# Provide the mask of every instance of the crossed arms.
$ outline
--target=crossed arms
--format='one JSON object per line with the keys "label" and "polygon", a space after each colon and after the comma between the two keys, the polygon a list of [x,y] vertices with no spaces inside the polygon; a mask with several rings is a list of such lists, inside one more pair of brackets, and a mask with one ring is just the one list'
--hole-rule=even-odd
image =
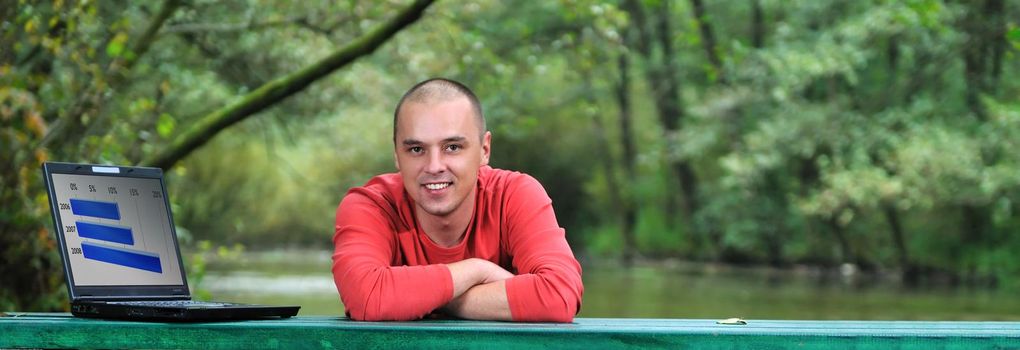
{"label": "crossed arms", "polygon": [[468,319],[497,320],[510,321],[512,318],[506,293],[505,280],[512,278],[513,274],[489,261],[475,258],[472,258],[446,265],[450,272],[453,283],[453,298],[442,310],[453,316]]}

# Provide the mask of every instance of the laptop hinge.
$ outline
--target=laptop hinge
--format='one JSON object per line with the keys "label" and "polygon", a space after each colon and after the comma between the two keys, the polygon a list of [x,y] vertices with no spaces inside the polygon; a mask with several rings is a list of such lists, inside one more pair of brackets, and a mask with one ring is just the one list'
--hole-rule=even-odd
{"label": "laptop hinge", "polygon": [[155,300],[189,300],[192,299],[188,296],[175,295],[171,296],[101,296],[80,295],[74,300],[79,301],[132,301]]}

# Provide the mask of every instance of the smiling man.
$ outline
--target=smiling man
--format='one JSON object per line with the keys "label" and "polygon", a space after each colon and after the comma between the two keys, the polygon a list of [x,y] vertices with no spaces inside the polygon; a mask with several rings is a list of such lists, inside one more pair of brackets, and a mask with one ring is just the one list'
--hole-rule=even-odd
{"label": "smiling man", "polygon": [[416,84],[400,99],[394,114],[394,155],[398,172],[374,177],[363,186],[350,189],[337,209],[332,273],[348,316],[356,320],[414,320],[434,313],[469,319],[539,322],[570,322],[579,309],[583,292],[580,268],[555,217],[549,196],[535,179],[522,173],[488,167],[491,141],[478,99],[466,86],[451,80],[436,78]]}

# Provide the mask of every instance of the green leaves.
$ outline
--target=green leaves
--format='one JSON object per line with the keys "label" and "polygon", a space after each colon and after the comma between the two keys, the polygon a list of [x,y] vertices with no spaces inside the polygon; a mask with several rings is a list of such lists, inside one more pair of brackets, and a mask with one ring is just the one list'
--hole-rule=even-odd
{"label": "green leaves", "polygon": [[1014,48],[1020,49],[1020,28],[1014,26],[1010,28],[1006,34],[1006,38],[1011,42]]}
{"label": "green leaves", "polygon": [[158,134],[163,138],[169,138],[172,134],[176,125],[176,121],[170,114],[166,113],[161,113],[159,117],[156,128]]}
{"label": "green leaves", "polygon": [[115,58],[119,57],[125,52],[125,48],[126,42],[128,38],[127,34],[121,32],[116,34],[112,40],[107,44],[106,49],[106,53],[108,57]]}
{"label": "green leaves", "polygon": [[[1007,47],[997,86],[979,97],[989,111],[986,123],[967,116],[964,50],[972,39],[960,25],[977,3],[930,0],[876,1],[762,1],[762,47],[752,47],[752,2],[705,2],[724,62],[718,71],[706,60],[698,28],[686,1],[669,2],[673,49],[684,125],[667,135],[656,113],[654,89],[666,72],[647,72],[644,59],[624,37],[633,21],[617,0],[503,1],[439,2],[421,21],[352,66],[244,122],[186,160],[187,172],[174,172],[173,190],[190,192],[178,207],[181,224],[216,235],[196,238],[276,244],[287,238],[296,244],[321,244],[321,222],[328,219],[345,189],[392,168],[390,116],[395,99],[414,82],[436,75],[462,80],[480,94],[493,135],[493,165],[535,174],[553,197],[559,219],[572,237],[610,255],[618,246],[619,206],[609,192],[638,206],[637,235],[642,253],[702,259],[708,250],[728,251],[758,263],[772,256],[790,262],[832,263],[835,226],[848,237],[848,245],[862,251],[860,259],[887,269],[899,264],[888,243],[885,207],[902,215],[910,249],[925,248],[925,261],[947,271],[970,271],[952,250],[964,245],[960,205],[984,205],[995,210],[992,229],[1006,246],[1020,246],[1016,208],[1020,200],[1020,124],[1016,52]],[[192,1],[182,4],[131,68],[122,69],[159,6],[149,2],[25,2],[13,24],[0,29],[15,55],[0,65],[0,133],[23,169],[37,169],[24,163],[44,159],[132,162],[163,149],[201,116],[235,101],[238,96],[319,59],[386,19],[396,5],[389,2]],[[704,210],[688,223],[664,204],[682,192],[668,160],[688,160],[699,179]],[[630,55],[630,98],[636,171],[629,175],[620,165],[620,55]],[[1020,49],[1017,7],[1012,5],[999,32],[1012,47]],[[48,129],[67,124],[82,141],[58,137],[34,153]],[[1009,259],[1002,251],[971,261],[990,273]],[[28,177],[3,175],[21,181],[0,191],[36,191]],[[721,236],[716,244],[692,233],[697,225]],[[254,217],[242,227],[219,217]],[[970,251],[986,252],[985,243],[967,243]],[[662,59],[661,48],[652,48],[648,60]],[[255,202],[273,203],[258,207],[223,204]],[[715,83],[716,73],[726,78],[728,86]],[[610,186],[607,174],[617,175],[617,186]],[[296,232],[281,239],[273,232]],[[4,203],[24,202],[2,196]],[[665,2],[636,1],[646,6]]]}

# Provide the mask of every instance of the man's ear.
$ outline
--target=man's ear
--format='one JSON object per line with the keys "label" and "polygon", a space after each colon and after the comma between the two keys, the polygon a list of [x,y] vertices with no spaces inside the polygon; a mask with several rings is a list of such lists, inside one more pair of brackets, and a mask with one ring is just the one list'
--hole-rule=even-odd
{"label": "man's ear", "polygon": [[481,148],[482,146],[481,165],[483,166],[488,165],[490,157],[491,151],[491,132],[487,131],[483,137],[482,143]]}

